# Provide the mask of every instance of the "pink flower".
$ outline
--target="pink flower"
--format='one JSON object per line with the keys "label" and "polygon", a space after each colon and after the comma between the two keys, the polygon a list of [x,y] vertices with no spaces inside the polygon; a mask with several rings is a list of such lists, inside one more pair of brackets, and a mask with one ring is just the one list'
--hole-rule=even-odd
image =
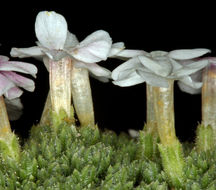
{"label": "pink flower", "polygon": [[29,91],[34,91],[35,87],[33,80],[26,78],[15,72],[18,72],[33,75],[31,76],[35,77],[37,72],[37,68],[34,65],[27,63],[15,61],[9,61],[9,58],[5,56],[0,56],[0,96],[4,95],[7,99],[11,100],[17,98],[21,96],[23,92],[19,87]]}

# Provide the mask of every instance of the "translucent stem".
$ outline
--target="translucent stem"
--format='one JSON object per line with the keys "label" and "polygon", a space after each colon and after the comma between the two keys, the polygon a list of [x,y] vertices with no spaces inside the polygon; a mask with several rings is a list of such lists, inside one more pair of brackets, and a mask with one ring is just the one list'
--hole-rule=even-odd
{"label": "translucent stem", "polygon": [[185,180],[184,169],[183,171],[184,165],[184,159],[182,147],[175,134],[174,115],[174,105],[173,88],[174,80],[168,80],[169,85],[168,88],[154,87],[153,86],[154,104],[155,115],[157,122],[157,127],[161,143],[158,146],[161,158],[162,158],[162,164],[165,172],[172,186],[177,186],[175,187],[181,188]]}
{"label": "translucent stem", "polygon": [[9,121],[5,104],[3,96],[0,96],[0,151],[1,157],[6,158],[10,157],[18,161],[20,156],[20,148],[18,139],[15,134],[11,131],[11,129]]}
{"label": "translucent stem", "polygon": [[216,131],[216,65],[212,64],[205,68],[205,69],[203,73],[203,78],[202,97],[202,124],[205,126],[211,125],[214,131]]}
{"label": "translucent stem", "polygon": [[81,125],[84,126],[89,126],[87,125],[94,126],[94,114],[92,97],[90,84],[89,79],[89,75],[87,70],[83,68],[77,68],[73,67],[72,72],[71,79],[72,83],[72,90],[73,104],[79,120]]}
{"label": "translucent stem", "polygon": [[62,109],[66,113],[69,118],[71,114],[71,76],[72,62],[70,58],[66,57],[58,61],[49,60],[49,66],[50,76],[49,74],[50,80],[50,95],[51,99],[52,109],[55,113],[59,114]]}
{"label": "translucent stem", "polygon": [[6,108],[3,96],[0,96],[0,137],[4,137],[6,135],[10,133],[12,133],[8,117]]}
{"label": "translucent stem", "polygon": [[48,92],[47,98],[45,104],[42,114],[40,121],[40,124],[43,125],[49,125],[51,120],[51,101],[50,92]]}
{"label": "translucent stem", "polygon": [[155,116],[157,121],[157,126],[160,139],[162,144],[167,145],[171,144],[176,141],[175,129],[174,124],[174,115],[173,86],[173,82],[171,79],[169,82],[169,87],[167,88],[157,87],[153,87],[154,103]]}
{"label": "translucent stem", "polygon": [[157,122],[155,117],[154,104],[153,88],[154,88],[153,86],[146,84],[146,88],[147,102],[147,123],[146,128],[147,126],[147,131],[148,131],[155,134],[156,132],[157,134]]}

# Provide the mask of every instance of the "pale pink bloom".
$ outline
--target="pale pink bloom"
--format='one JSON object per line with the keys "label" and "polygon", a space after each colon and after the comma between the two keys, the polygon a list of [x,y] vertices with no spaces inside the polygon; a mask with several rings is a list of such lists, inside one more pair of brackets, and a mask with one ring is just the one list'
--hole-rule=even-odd
{"label": "pale pink bloom", "polygon": [[27,63],[15,61],[9,61],[9,58],[5,56],[0,56],[0,96],[4,96],[5,97],[5,101],[10,120],[15,120],[19,118],[21,114],[22,107],[23,107],[21,103],[19,97],[22,95],[23,91],[19,88],[22,88],[28,91],[34,91],[35,87],[33,80],[26,78],[17,73],[20,73],[29,74],[36,78],[37,69],[34,65]]}
{"label": "pale pink bloom", "polygon": [[9,61],[9,58],[5,56],[0,56],[0,96],[4,95],[5,97],[9,99],[13,99],[19,97],[20,97],[23,92],[19,87],[20,87],[28,91],[34,91],[35,87],[33,80],[26,78],[17,73],[22,73],[29,74],[35,77],[37,72],[37,68],[34,65],[27,63],[15,61]]}
{"label": "pale pink bloom", "polygon": [[[181,50],[175,50],[170,52],[160,51],[154,51],[148,54],[144,55],[139,55],[130,59],[113,70],[112,74],[112,78],[114,79],[113,83],[120,86],[130,86],[138,84],[145,82],[152,86],[164,87],[168,87],[168,80],[178,80],[181,87],[183,85],[193,89],[198,89],[202,87],[202,82],[197,81],[193,80],[192,75],[197,72],[201,70],[208,65],[208,61],[204,59],[196,59],[211,51],[207,49],[183,49]],[[180,88],[183,90],[186,88]]]}

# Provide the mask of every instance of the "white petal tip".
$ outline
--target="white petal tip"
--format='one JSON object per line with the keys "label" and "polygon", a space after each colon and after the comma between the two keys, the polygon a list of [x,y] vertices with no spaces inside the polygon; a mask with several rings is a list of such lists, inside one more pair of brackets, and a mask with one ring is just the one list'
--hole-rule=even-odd
{"label": "white petal tip", "polygon": [[174,50],[168,53],[168,56],[171,58],[180,60],[184,60],[197,58],[203,56],[204,54],[211,53],[211,50],[210,49],[202,48],[197,48],[195,49],[188,49]]}

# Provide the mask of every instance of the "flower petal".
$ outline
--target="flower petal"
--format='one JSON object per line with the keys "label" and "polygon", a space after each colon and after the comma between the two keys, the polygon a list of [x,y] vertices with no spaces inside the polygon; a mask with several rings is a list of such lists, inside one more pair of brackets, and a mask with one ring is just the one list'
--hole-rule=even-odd
{"label": "flower petal", "polygon": [[112,57],[116,55],[125,48],[125,46],[123,42],[119,42],[112,44],[108,57]]}
{"label": "flower petal", "polygon": [[184,67],[181,65],[182,64],[173,59],[170,59],[170,61],[172,65],[172,73],[177,71],[178,70],[182,69]]}
{"label": "flower petal", "polygon": [[4,95],[7,99],[11,100],[19,97],[23,94],[23,91],[17,87],[13,87],[11,88],[4,93]]}
{"label": "flower petal", "polygon": [[12,48],[10,54],[13,57],[25,58],[28,57],[33,57],[37,59],[40,59],[41,60],[44,54],[39,47],[35,46],[34,47],[26,48]]}
{"label": "flower petal", "polygon": [[11,81],[6,78],[8,77],[5,77],[2,73],[1,71],[0,76],[0,96],[1,96],[5,93],[11,88],[15,86],[15,84]]}
{"label": "flower petal", "polygon": [[158,51],[154,51],[150,52],[150,54],[153,58],[158,57],[167,56],[168,52],[164,51],[156,50]]}
{"label": "flower petal", "polygon": [[193,88],[180,81],[177,82],[177,83],[181,91],[191,94],[200,94],[201,92],[201,88],[195,89],[197,88]]}
{"label": "flower petal", "polygon": [[190,94],[196,94],[201,93],[202,81],[202,72],[201,70],[189,76],[182,78],[178,81],[178,85],[181,90]]}
{"label": "flower petal", "polygon": [[10,120],[12,121],[15,120],[19,119],[22,114],[23,105],[22,104],[19,98],[18,98],[12,100],[8,100],[7,98],[3,99],[5,100],[6,108],[8,113],[9,119]]}
{"label": "flower petal", "polygon": [[145,82],[145,80],[136,73],[136,71],[135,71],[131,73],[130,72],[130,76],[129,74],[126,78],[118,80],[113,81],[113,84],[123,87],[126,87],[135,85]]}
{"label": "flower petal", "polygon": [[145,56],[138,56],[139,59],[142,64],[152,72],[160,76],[166,77],[167,76],[171,73],[172,67],[171,63],[170,63],[169,59],[168,59],[165,57],[157,57],[157,60],[152,59]]}
{"label": "flower petal", "polygon": [[97,63],[88,64],[81,62],[75,62],[75,67],[81,68],[85,68],[89,70],[88,71],[94,74],[95,76],[102,77],[110,78],[111,76],[111,71],[110,71],[107,69],[96,64]]}
{"label": "flower petal", "polygon": [[67,37],[64,45],[64,49],[74,48],[75,46],[79,44],[79,42],[76,36],[68,31],[67,33]]}
{"label": "flower petal", "polygon": [[146,57],[150,56],[149,53],[146,52],[142,50],[135,50],[125,49],[121,51],[120,52],[113,56],[112,57],[114,58],[123,59],[123,60],[137,56],[141,55],[148,56]]}
{"label": "flower petal", "polygon": [[[202,83],[200,79],[200,81],[196,80],[193,80],[191,76],[187,76],[182,78],[178,81],[180,81],[189,86],[193,88],[197,89],[202,87]],[[199,74],[201,74],[200,72]]]}
{"label": "flower petal", "polygon": [[112,43],[112,41],[108,33],[102,30],[99,30],[95,32],[86,37],[76,48],[75,47],[72,51],[68,52],[73,57],[79,61],[85,62],[88,63],[93,63],[98,62],[102,60],[106,60],[110,50]]}
{"label": "flower petal", "polygon": [[109,78],[103,77],[99,76],[101,77],[94,75],[94,74],[90,72],[89,75],[93,78],[99,80],[101,82],[105,83],[109,82]]}
{"label": "flower petal", "polygon": [[207,53],[210,53],[211,51],[211,50],[203,48],[199,48],[195,49],[188,49],[174,50],[169,52],[168,55],[171,58],[181,60],[191,59],[199,57]]}
{"label": "flower petal", "polygon": [[168,86],[168,80],[166,78],[162,77],[159,76],[152,73],[146,72],[141,70],[137,70],[137,72],[146,82],[148,84],[152,86],[167,88],[168,88],[169,84]]}
{"label": "flower petal", "polygon": [[191,63],[186,65],[187,64],[183,64],[183,68],[181,68],[175,71],[172,75],[177,77],[181,77],[185,76],[190,75],[202,69],[208,65],[209,63],[209,61],[207,60],[202,59],[198,61],[196,61]]}
{"label": "flower petal", "polygon": [[5,56],[0,55],[0,62],[4,61],[4,62],[9,60],[9,58]]}
{"label": "flower petal", "polygon": [[67,23],[65,19],[62,15],[55,13],[54,11],[50,12],[46,11],[42,11],[37,15],[35,25],[35,30],[37,38],[43,46],[49,49],[57,49],[55,50],[63,49],[67,36]]}
{"label": "flower petal", "polygon": [[43,62],[48,72],[49,72],[49,59],[46,55],[44,58],[43,56]]}
{"label": "flower petal", "polygon": [[30,74],[34,77],[36,77],[37,70],[37,66],[36,68],[33,64],[23,62],[13,61],[10,61],[6,62],[0,62],[0,71],[15,71],[23,73]]}
{"label": "flower petal", "polygon": [[52,49],[51,50],[42,46],[40,43],[41,42],[36,42],[44,54],[48,56],[48,57],[54,61],[58,61],[67,56],[69,56],[66,51],[62,50],[58,50]]}
{"label": "flower petal", "polygon": [[132,70],[130,71],[132,72],[138,68],[139,68],[143,67],[141,63],[140,64],[140,60],[136,57],[134,57],[123,63],[117,67],[112,71],[112,75],[111,76],[113,80],[118,80],[120,75],[120,73],[121,73],[127,70],[128,73],[128,70]]}
{"label": "flower petal", "polygon": [[13,82],[15,84],[18,86],[23,88],[27,90],[32,92],[33,90],[34,92],[35,87],[34,82],[32,80],[17,74],[14,72],[7,71],[9,72],[4,72],[3,75]]}

